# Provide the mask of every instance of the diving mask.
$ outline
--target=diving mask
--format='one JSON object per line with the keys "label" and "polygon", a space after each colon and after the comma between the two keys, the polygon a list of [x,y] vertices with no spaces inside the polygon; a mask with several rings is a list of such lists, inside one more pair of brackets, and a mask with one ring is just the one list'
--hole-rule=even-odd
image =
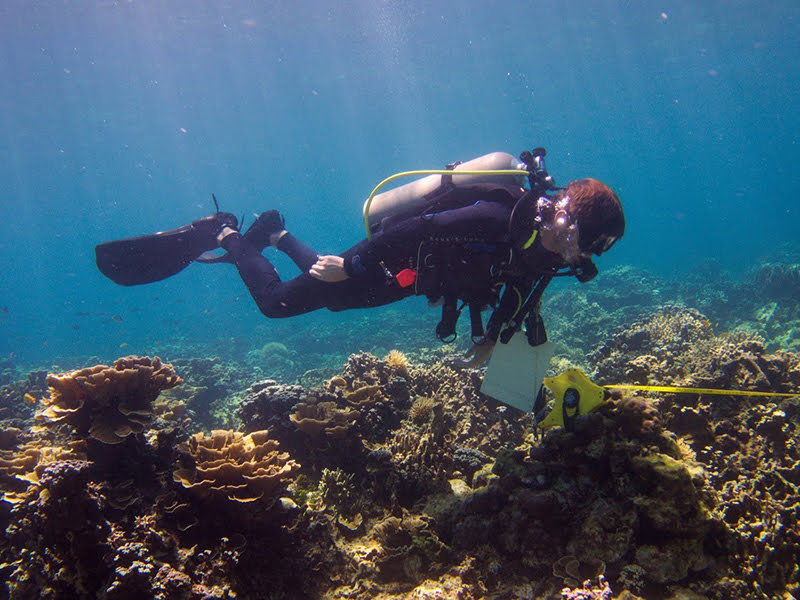
{"label": "diving mask", "polygon": [[[549,198],[545,196],[540,197],[537,203],[538,213],[535,219],[542,238],[542,244],[549,251],[559,255],[566,263],[572,266],[578,263],[584,253],[579,246],[579,232],[577,224],[573,220],[568,212],[570,197],[566,194],[561,197]],[[542,215],[552,215],[552,218],[542,218]]]}

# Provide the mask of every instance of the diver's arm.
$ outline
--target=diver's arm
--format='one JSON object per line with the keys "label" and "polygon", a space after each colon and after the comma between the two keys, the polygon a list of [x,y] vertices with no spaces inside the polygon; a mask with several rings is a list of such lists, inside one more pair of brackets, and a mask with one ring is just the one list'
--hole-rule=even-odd
{"label": "diver's arm", "polygon": [[321,255],[314,264],[310,267],[309,274],[316,279],[330,283],[340,282],[350,278],[345,269],[345,260],[342,256],[328,255]]}
{"label": "diver's arm", "polygon": [[461,360],[456,361],[455,365],[462,368],[473,368],[478,367],[487,362],[490,357],[496,343],[487,339],[481,344],[474,344],[467,352]]}
{"label": "diver's arm", "polygon": [[456,366],[464,368],[471,368],[483,365],[490,357],[502,330],[510,320],[516,317],[522,318],[518,314],[532,288],[532,284],[528,282],[508,282],[503,293],[499,304],[492,314],[487,324],[485,340],[480,344],[474,344],[466,354],[463,359],[456,362]]}

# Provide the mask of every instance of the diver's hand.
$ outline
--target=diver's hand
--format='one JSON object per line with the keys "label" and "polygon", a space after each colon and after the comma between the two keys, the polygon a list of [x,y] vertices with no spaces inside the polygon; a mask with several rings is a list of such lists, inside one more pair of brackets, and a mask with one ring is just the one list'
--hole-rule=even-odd
{"label": "diver's hand", "polygon": [[483,365],[489,358],[495,345],[493,342],[487,341],[485,343],[473,345],[467,352],[462,360],[456,361],[455,366],[462,368],[473,368]]}
{"label": "diver's hand", "polygon": [[315,264],[310,267],[309,274],[316,279],[330,283],[339,282],[349,278],[344,268],[344,260],[342,257],[333,255],[321,255]]}

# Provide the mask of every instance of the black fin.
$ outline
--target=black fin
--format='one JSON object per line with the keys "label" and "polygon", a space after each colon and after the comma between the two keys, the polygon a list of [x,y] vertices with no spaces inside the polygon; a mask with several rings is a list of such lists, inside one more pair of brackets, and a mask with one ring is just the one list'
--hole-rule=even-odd
{"label": "black fin", "polygon": [[205,252],[218,247],[215,235],[205,223],[212,218],[205,218],[175,229],[158,233],[102,243],[96,246],[95,250],[97,266],[102,273],[117,284],[128,286],[144,284],[162,280],[179,272]]}

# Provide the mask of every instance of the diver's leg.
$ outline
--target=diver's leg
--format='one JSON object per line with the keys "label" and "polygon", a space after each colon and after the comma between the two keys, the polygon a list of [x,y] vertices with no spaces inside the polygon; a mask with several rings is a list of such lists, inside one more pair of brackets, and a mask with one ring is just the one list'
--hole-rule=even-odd
{"label": "diver's leg", "polygon": [[278,241],[274,246],[279,250],[285,253],[298,267],[303,272],[307,272],[318,259],[318,253],[300,241],[287,231]]}
{"label": "diver's leg", "polygon": [[266,316],[272,318],[291,317],[325,307],[326,295],[316,288],[326,285],[314,279],[306,273],[288,281],[281,281],[280,277],[273,265],[246,239],[237,231],[226,236],[221,244],[230,255],[239,272],[242,279],[260,310]]}
{"label": "diver's leg", "polygon": [[302,272],[307,272],[318,259],[318,254],[313,250],[298,240],[285,229],[285,221],[282,215],[276,210],[270,210],[262,213],[242,236],[254,246],[256,250],[260,252],[268,246],[274,246],[289,256]]}

